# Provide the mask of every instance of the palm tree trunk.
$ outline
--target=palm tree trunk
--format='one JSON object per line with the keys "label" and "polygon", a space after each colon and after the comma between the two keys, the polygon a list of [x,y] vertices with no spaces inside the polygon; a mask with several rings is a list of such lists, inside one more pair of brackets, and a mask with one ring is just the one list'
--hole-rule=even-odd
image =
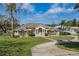
{"label": "palm tree trunk", "polygon": [[12,26],[11,36],[14,37],[14,20],[13,13],[11,13],[11,28]]}

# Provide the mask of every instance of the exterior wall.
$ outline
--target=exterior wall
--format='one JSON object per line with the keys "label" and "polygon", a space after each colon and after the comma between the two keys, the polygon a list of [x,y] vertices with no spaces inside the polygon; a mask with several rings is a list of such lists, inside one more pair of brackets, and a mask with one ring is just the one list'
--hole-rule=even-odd
{"label": "exterior wall", "polygon": [[14,34],[15,36],[19,36],[20,35],[18,31],[15,31]]}
{"label": "exterior wall", "polygon": [[[47,31],[44,27],[40,26],[36,28],[35,29],[35,36],[44,37],[45,37],[45,33],[47,33]],[[41,27],[41,32],[39,32],[39,30]]]}
{"label": "exterior wall", "polygon": [[24,37],[28,37],[28,33],[26,32],[24,36]]}
{"label": "exterior wall", "polygon": [[15,30],[14,35],[17,36],[24,37],[22,36],[27,37],[28,35],[28,33],[26,31],[21,33],[20,31],[16,31]]}
{"label": "exterior wall", "polygon": [[60,32],[58,31],[54,34],[57,36],[61,35],[60,34]]}
{"label": "exterior wall", "polygon": [[[40,27],[36,27],[34,30],[32,29],[25,29],[27,30],[33,30],[34,34],[35,32],[35,36],[44,37],[45,37],[45,35],[48,31],[49,30],[42,26],[38,26]],[[28,32],[25,31],[25,33],[23,29],[23,31],[19,30],[15,31],[14,34],[15,36],[26,37],[28,36]],[[42,30],[39,30],[40,29]]]}

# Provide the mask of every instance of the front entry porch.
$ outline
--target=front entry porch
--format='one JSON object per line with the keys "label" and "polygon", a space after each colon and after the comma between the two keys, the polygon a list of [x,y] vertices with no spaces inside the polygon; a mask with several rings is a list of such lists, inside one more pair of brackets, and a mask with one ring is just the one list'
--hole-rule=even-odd
{"label": "front entry porch", "polygon": [[49,30],[43,27],[38,27],[36,28],[35,29],[35,36],[44,37],[45,37],[45,35],[47,32]]}

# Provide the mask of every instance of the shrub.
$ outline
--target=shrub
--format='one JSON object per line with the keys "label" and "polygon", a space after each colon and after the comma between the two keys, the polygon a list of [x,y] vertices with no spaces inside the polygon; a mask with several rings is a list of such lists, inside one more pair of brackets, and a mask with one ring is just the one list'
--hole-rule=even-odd
{"label": "shrub", "polygon": [[64,35],[64,32],[61,32],[58,34],[63,35]]}
{"label": "shrub", "polygon": [[45,33],[45,36],[48,36],[48,33]]}
{"label": "shrub", "polygon": [[79,41],[79,31],[77,31],[78,39]]}
{"label": "shrub", "polygon": [[79,31],[76,32],[79,34]]}
{"label": "shrub", "polygon": [[32,30],[29,30],[28,33],[29,36],[35,36],[35,35]]}
{"label": "shrub", "polygon": [[0,35],[3,35],[3,33],[0,33]]}
{"label": "shrub", "polygon": [[71,33],[65,32],[60,32],[60,35],[71,35]]}
{"label": "shrub", "polygon": [[21,37],[19,35],[15,36],[14,34],[14,38],[16,38]]}

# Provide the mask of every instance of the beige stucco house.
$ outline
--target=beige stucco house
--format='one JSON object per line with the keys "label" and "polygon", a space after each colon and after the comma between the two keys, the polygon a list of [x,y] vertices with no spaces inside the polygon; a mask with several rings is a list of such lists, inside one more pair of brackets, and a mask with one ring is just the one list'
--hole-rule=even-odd
{"label": "beige stucco house", "polygon": [[28,31],[32,30],[35,35],[35,37],[39,36],[40,37],[45,37],[45,34],[48,33],[48,32],[50,28],[49,26],[42,24],[34,24],[28,23],[30,24],[22,25],[19,27],[15,29],[14,35],[17,36],[21,36],[19,37],[25,36],[25,37],[29,36],[28,33]]}
{"label": "beige stucco house", "polygon": [[35,36],[40,36],[45,37],[45,34],[48,33],[49,30],[50,29],[45,26],[40,25],[40,26],[35,27]]}

